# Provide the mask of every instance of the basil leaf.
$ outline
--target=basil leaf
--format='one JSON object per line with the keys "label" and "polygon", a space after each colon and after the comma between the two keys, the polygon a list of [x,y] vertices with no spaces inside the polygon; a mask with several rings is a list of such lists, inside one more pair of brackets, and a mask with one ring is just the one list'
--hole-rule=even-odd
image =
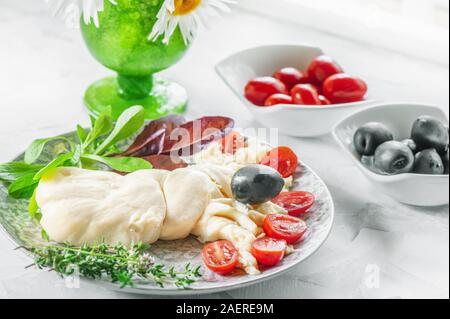
{"label": "basil leaf", "polygon": [[119,157],[115,158],[109,157],[104,157],[96,155],[84,154],[82,158],[102,163],[117,171],[128,173],[131,173],[139,170],[150,169],[153,167],[149,162],[145,160],[140,158],[130,157]]}
{"label": "basil leaf", "polygon": [[82,146],[78,144],[76,145],[75,145],[72,157],[70,160],[70,166],[76,166],[74,167],[80,166],[80,161],[82,153]]}
{"label": "basil leaf", "polygon": [[111,115],[111,107],[107,107],[100,115],[93,125],[92,130],[91,130],[83,144],[83,147],[86,148],[89,146],[98,138],[109,133],[113,128],[113,123]]}
{"label": "basil leaf", "polygon": [[27,164],[23,162],[9,162],[11,163],[0,164],[0,180],[7,182],[13,182],[19,178],[27,174],[32,173],[36,173],[45,166],[41,165],[37,165]]}
{"label": "basil leaf", "polygon": [[58,156],[46,166],[39,171],[34,177],[34,181],[39,181],[43,176],[47,174],[52,170],[58,167],[63,165],[66,161],[70,160],[74,156],[74,152],[69,152]]}
{"label": "basil leaf", "polygon": [[41,231],[41,235],[42,239],[46,241],[46,242],[50,242],[50,238],[47,232],[43,229]]}
{"label": "basil leaf", "polygon": [[35,219],[37,215],[39,208],[36,199],[36,189],[33,193],[32,198],[31,196],[30,202],[28,207],[29,215],[32,219]]}
{"label": "basil leaf", "polygon": [[129,137],[136,133],[143,126],[145,118],[145,114],[143,106],[135,106],[128,109],[122,113],[117,122],[113,130],[103,143],[99,146],[95,152],[95,155],[102,155],[108,148],[116,143]]}
{"label": "basil leaf", "polygon": [[77,126],[77,135],[81,143],[84,143],[86,141],[88,134],[84,128],[82,126],[78,125]]}
{"label": "basil leaf", "polygon": [[39,182],[35,180],[34,179],[35,173],[29,173],[19,178],[9,186],[8,191],[9,195],[14,198],[17,199],[27,199],[31,198]]}
{"label": "basil leaf", "polygon": [[40,139],[35,140],[28,148],[26,151],[24,161],[28,164],[32,164],[36,162],[38,160],[42,153],[47,143],[58,140],[62,140],[70,144],[70,146],[73,150],[74,145],[72,141],[71,141],[65,137],[59,136],[60,137],[55,137]]}

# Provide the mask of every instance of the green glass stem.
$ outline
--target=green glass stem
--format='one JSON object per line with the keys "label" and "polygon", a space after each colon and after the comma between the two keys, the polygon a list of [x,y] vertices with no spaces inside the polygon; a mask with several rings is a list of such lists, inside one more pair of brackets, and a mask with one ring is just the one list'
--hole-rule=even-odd
{"label": "green glass stem", "polygon": [[129,100],[142,99],[148,97],[153,87],[153,75],[145,76],[127,76],[119,74],[118,75],[117,79],[119,87],[119,95],[123,98]]}
{"label": "green glass stem", "polygon": [[85,95],[85,103],[91,115],[97,116],[107,107],[111,106],[115,118],[127,108],[136,105],[142,105],[146,111],[146,116],[150,119],[157,118],[172,113],[179,113],[185,111],[187,104],[187,94],[184,88],[173,82],[153,75],[170,67],[179,61],[184,55],[189,47],[184,41],[179,27],[174,32],[168,44],[162,42],[162,38],[153,41],[148,38],[157,20],[157,15],[165,0],[117,0],[115,5],[108,1],[104,1],[104,10],[99,13],[99,27],[91,23],[86,25],[81,18],[81,31],[86,44],[90,52],[100,63],[118,74],[116,78],[111,77],[99,80],[89,87]]}

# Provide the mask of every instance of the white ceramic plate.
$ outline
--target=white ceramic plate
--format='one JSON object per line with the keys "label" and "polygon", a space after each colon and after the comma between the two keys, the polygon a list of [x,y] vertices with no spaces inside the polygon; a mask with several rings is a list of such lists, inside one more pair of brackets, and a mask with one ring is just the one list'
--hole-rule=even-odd
{"label": "white ceramic plate", "polygon": [[270,128],[277,128],[284,134],[301,137],[311,137],[324,135],[330,133],[333,126],[350,114],[358,110],[363,109],[376,102],[370,99],[362,102],[322,106],[281,105],[270,107],[258,107],[249,102],[244,95],[244,88],[251,79],[262,76],[270,76],[276,71],[284,67],[295,67],[301,70],[306,70],[313,59],[324,53],[320,48],[307,45],[272,45],[253,48],[239,52],[225,59],[216,66],[217,73],[253,115],[258,122]]}
{"label": "white ceramic plate", "polygon": [[[326,240],[332,228],[334,216],[334,207],[332,197],[324,182],[307,166],[300,164],[295,176],[294,189],[308,191],[316,195],[317,201],[315,205],[305,217],[310,230],[304,241],[296,245],[294,253],[286,257],[282,263],[276,267],[265,270],[260,275],[252,276],[244,274],[234,275],[230,277],[221,277],[214,274],[205,269],[201,270],[205,277],[192,286],[190,290],[181,290],[173,286],[162,288],[149,284],[138,285],[132,288],[121,289],[118,285],[109,283],[105,281],[94,281],[98,284],[113,290],[131,293],[155,295],[195,295],[213,293],[245,287],[273,278],[293,269],[299,264],[318,250]],[[32,246],[44,244],[41,238],[41,227],[28,218],[28,205],[27,201],[13,199],[8,196],[6,187],[0,181],[0,226],[17,246]],[[166,242],[160,241],[152,246],[150,252],[157,260],[166,265],[181,266],[190,263],[194,266],[202,264],[200,253],[203,245],[194,238],[192,237],[184,240]]]}
{"label": "white ceramic plate", "polygon": [[439,206],[449,204],[449,175],[436,175],[404,174],[392,176],[379,175],[366,168],[361,162],[359,154],[356,151],[353,144],[353,138],[354,134],[359,127],[369,122],[381,122],[388,126],[393,132],[396,139],[399,140],[410,138],[412,125],[417,118],[423,115],[433,116],[439,119],[448,125],[448,119],[445,113],[440,109],[436,107],[424,105],[405,103],[379,105],[351,115],[345,119],[334,128],[333,133],[335,139],[342,148],[351,158],[364,175],[368,178],[377,189],[402,203],[417,206]]}

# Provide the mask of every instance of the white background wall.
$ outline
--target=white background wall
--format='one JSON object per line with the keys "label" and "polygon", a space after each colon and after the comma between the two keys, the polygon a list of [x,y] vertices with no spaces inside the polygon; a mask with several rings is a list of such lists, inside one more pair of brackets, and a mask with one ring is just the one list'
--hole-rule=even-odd
{"label": "white background wall", "polygon": [[276,18],[293,22],[317,29],[356,41],[363,42],[443,64],[448,65],[449,61],[449,0],[443,0],[303,0],[240,0],[241,6],[245,9]]}

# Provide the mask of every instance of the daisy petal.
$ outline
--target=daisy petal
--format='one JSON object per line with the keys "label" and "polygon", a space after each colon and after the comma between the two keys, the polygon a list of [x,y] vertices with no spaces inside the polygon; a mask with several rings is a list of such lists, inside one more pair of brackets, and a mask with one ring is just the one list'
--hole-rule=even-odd
{"label": "daisy petal", "polygon": [[219,12],[231,12],[229,5],[235,4],[236,0],[202,0],[198,3],[180,3],[183,5],[192,5],[192,7],[185,7],[181,10],[177,10],[180,2],[175,2],[175,0],[165,0],[157,16],[158,20],[154,25],[149,36],[149,40],[155,41],[161,36],[163,36],[163,42],[167,44],[175,31],[177,27],[179,27],[184,41],[187,46],[196,36],[198,27],[202,27],[206,28],[208,25],[208,17],[215,17],[219,16]]}

